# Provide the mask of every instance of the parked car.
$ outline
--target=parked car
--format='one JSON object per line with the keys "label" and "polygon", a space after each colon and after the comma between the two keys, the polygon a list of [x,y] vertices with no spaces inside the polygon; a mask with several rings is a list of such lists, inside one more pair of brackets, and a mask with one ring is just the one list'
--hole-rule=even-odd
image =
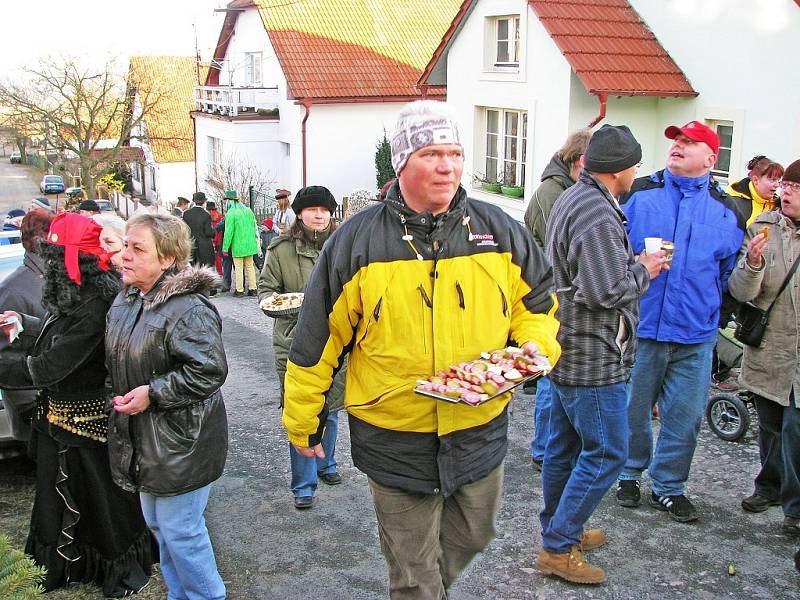
{"label": "parked car", "polygon": [[101,213],[107,213],[116,214],[116,212],[112,202],[108,200],[100,199],[96,199],[95,201],[98,205],[100,209]]}
{"label": "parked car", "polygon": [[19,151],[15,151],[11,153],[9,161],[13,164],[16,163],[18,164],[22,162],[21,154]]}
{"label": "parked car", "polygon": [[58,175],[45,175],[40,182],[40,191],[45,194],[56,193],[63,193],[65,190],[65,185],[62,177]]}
{"label": "parked car", "polygon": [[[9,419],[2,401],[2,393],[0,393],[0,458],[8,458],[22,454],[24,448],[23,444],[12,436]],[[23,263],[24,255],[24,247],[18,243],[0,246],[0,283]],[[1,237],[19,237],[19,232],[0,232]]]}

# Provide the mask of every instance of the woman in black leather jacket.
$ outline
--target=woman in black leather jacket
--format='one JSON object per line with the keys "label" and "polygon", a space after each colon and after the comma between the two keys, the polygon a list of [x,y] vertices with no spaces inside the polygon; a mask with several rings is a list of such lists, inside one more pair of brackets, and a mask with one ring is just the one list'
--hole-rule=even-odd
{"label": "woman in black leather jacket", "polygon": [[128,221],[122,273],[123,288],[108,312],[106,334],[107,364],[111,381],[114,409],[109,426],[109,453],[113,479],[122,489],[138,491],[145,519],[158,540],[161,553],[161,569],[171,598],[225,598],[225,587],[219,574],[203,515],[212,483],[222,475],[227,451],[227,418],[220,389],[228,372],[221,334],[221,318],[207,296],[220,282],[212,269],[188,267],[191,240],[188,228],[181,219],[166,215],[140,214]]}

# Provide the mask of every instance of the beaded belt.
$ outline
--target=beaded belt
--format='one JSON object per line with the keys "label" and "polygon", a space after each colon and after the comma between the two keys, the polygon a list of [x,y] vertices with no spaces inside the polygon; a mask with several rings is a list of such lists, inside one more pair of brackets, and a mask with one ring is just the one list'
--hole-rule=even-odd
{"label": "beaded belt", "polygon": [[57,398],[49,392],[44,392],[43,397],[47,402],[47,419],[50,423],[74,434],[102,442],[106,442],[108,418],[106,411],[106,395],[102,392],[88,392],[80,394],[59,394]]}

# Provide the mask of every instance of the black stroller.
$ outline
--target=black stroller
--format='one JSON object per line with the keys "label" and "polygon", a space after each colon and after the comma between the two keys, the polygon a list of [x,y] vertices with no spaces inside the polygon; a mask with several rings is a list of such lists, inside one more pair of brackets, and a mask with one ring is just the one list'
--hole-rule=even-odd
{"label": "black stroller", "polygon": [[[706,410],[706,420],[711,430],[720,438],[727,441],[735,441],[744,436],[750,426],[750,412],[749,408],[753,403],[753,397],[751,392],[744,390],[733,392],[726,392],[720,391],[713,394],[709,399]],[[719,329],[717,347],[717,357],[722,366],[728,369],[737,368],[741,366],[743,355],[743,345],[733,336],[733,328]]]}

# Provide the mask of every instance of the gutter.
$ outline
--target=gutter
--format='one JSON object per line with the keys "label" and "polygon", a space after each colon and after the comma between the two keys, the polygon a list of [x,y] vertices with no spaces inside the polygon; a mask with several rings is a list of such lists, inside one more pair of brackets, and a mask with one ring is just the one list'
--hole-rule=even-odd
{"label": "gutter", "polygon": [[606,114],[608,94],[600,92],[597,96],[600,106],[598,115],[587,125],[588,128],[592,128],[605,118]]}
{"label": "gutter", "polygon": [[307,131],[306,124],[310,114],[312,102],[310,99],[305,99],[299,102],[305,109],[305,114],[301,123],[302,157],[302,181],[303,187],[307,187]]}

